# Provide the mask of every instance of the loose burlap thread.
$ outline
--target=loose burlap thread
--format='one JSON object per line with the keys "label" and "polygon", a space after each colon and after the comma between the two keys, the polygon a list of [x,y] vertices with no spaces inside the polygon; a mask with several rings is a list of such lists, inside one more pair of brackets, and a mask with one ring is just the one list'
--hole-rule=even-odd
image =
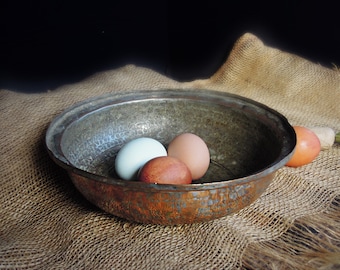
{"label": "loose burlap thread", "polygon": [[266,104],[285,115],[292,124],[308,126],[327,126],[340,130],[340,98],[340,71],[326,68],[295,55],[265,45],[254,35],[245,33],[235,44],[226,61],[211,78],[180,83],[149,69],[130,65],[117,69],[99,73],[79,83],[66,85],[45,93],[27,94],[6,90],[0,92],[0,111],[2,116],[0,126],[0,186],[1,190],[0,205],[0,269],[336,269],[340,267],[340,147],[336,144],[330,149],[322,151],[312,163],[296,169],[285,167],[279,170],[275,178],[263,195],[251,205],[234,214],[213,221],[188,225],[166,226],[138,224],[107,214],[90,204],[76,191],[65,172],[50,159],[44,147],[44,136],[49,123],[58,114],[72,104],[97,95],[135,89],[142,91],[146,89],[189,88],[213,89],[238,94]]}

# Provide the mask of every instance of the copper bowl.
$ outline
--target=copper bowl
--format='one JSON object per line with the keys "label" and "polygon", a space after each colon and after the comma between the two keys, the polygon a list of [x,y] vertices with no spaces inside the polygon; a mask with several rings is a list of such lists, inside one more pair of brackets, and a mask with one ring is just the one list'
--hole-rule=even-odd
{"label": "copper bowl", "polygon": [[[167,225],[176,224],[184,224],[207,221],[225,216],[241,209],[255,201],[266,189],[278,169],[284,166],[292,154],[296,143],[295,132],[284,116],[264,105],[249,99],[227,93],[207,90],[178,90],[151,90],[126,92],[99,96],[74,105],[55,118],[49,126],[46,136],[46,144],[49,154],[56,163],[67,170],[76,188],[91,202],[108,213],[136,222]],[[211,155],[211,163],[205,177],[188,185],[172,185],[148,184],[136,181],[121,180],[115,175],[114,162],[116,154],[125,143],[137,137],[151,137],[158,140],[166,146],[177,134],[189,132],[199,135],[207,144]]]}

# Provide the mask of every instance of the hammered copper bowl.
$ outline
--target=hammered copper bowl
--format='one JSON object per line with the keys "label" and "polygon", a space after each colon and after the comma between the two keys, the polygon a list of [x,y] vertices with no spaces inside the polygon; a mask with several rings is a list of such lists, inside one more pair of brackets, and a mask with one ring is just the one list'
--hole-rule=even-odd
{"label": "hammered copper bowl", "polygon": [[[296,141],[294,130],[282,115],[264,105],[242,97],[221,92],[206,90],[155,90],[127,92],[100,96],[80,103],[66,110],[52,121],[46,135],[46,144],[50,155],[57,164],[67,170],[76,188],[91,202],[108,213],[136,222],[167,225],[176,224],[184,224],[207,221],[225,216],[241,209],[255,201],[266,189],[278,169],[285,165],[292,154]],[[115,156],[121,147],[130,140],[140,137],[151,137],[158,140],[166,146],[177,134],[189,132],[199,135],[206,143],[211,153],[211,163],[208,171],[203,178],[188,185],[172,185],[148,184],[136,181],[119,180],[114,171]]]}

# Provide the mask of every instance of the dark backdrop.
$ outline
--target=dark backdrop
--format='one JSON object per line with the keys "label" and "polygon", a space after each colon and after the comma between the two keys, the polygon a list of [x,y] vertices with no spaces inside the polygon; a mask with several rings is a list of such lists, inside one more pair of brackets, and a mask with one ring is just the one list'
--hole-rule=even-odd
{"label": "dark backdrop", "polygon": [[62,84],[76,82],[98,71],[115,68],[129,63],[148,67],[177,80],[184,81],[208,77],[214,73],[226,59],[235,41],[245,32],[251,32],[259,37],[267,44],[298,55],[325,66],[340,65],[340,57],[339,16],[336,4],[325,1],[272,1],[206,1],[202,3],[198,1],[183,2],[158,0],[132,1],[125,0],[99,1],[69,1],[65,0],[25,1],[8,0],[0,2],[0,88],[7,88],[20,91],[33,92],[56,88]]}

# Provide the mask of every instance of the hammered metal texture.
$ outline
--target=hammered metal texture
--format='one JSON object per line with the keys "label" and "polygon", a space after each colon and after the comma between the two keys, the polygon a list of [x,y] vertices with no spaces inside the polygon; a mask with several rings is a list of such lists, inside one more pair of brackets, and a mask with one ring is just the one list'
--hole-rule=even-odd
{"label": "hammered metal texture", "polygon": [[[179,224],[206,221],[230,214],[250,204],[262,194],[274,176],[276,170],[283,166],[290,157],[295,146],[295,133],[285,118],[274,110],[248,99],[220,92],[200,90],[160,90],[152,91],[130,92],[118,95],[107,95],[95,98],[76,105],[65,111],[52,122],[46,135],[46,144],[51,156],[57,163],[68,171],[74,184],[87,199],[105,211],[132,221],[157,224]],[[185,132],[190,132],[198,135],[207,143],[211,156],[211,163],[208,171],[204,177],[190,185],[179,186],[146,184],[135,181],[126,181],[118,179],[114,169],[115,157],[121,147],[130,140],[141,137],[152,137],[167,146],[175,136]]]}

